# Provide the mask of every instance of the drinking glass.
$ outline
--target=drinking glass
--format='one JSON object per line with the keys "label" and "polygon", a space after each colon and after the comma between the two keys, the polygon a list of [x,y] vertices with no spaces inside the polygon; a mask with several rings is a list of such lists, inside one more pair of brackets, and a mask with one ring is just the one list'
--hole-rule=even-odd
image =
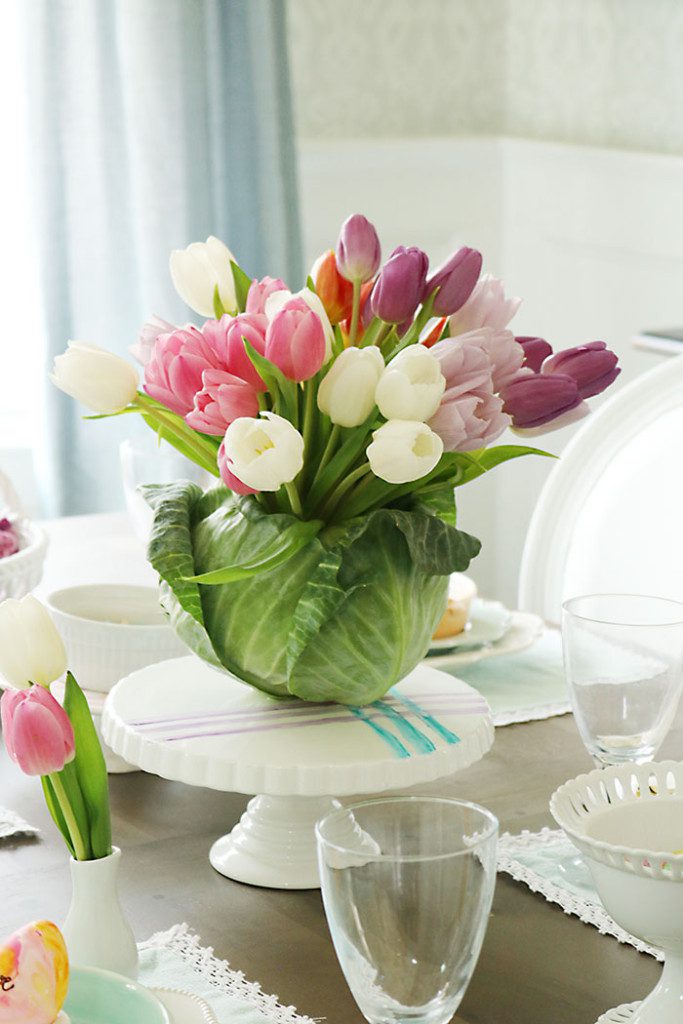
{"label": "drinking glass", "polygon": [[659,597],[621,594],[601,594],[576,597],[563,603],[562,634],[565,670],[576,723],[584,744],[598,766],[629,762],[644,763],[652,760],[670,728],[678,706],[683,675],[683,603]]}
{"label": "drinking glass", "polygon": [[495,884],[498,821],[490,812],[474,804],[453,799],[399,797],[358,803],[333,811],[316,826],[323,901],[335,950],[350,990],[369,1024],[446,1024],[457,1010],[476,964],[486,928]]}

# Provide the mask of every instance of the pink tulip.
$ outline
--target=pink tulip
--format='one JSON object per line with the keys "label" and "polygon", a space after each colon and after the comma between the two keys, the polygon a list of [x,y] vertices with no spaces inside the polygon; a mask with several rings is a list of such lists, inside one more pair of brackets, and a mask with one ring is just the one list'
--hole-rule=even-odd
{"label": "pink tulip", "polygon": [[354,214],[346,219],[341,228],[336,248],[336,261],[339,272],[346,280],[364,283],[371,280],[378,270],[381,258],[381,246],[375,227],[362,214]]}
{"label": "pink tulip", "polygon": [[266,301],[270,295],[277,291],[287,290],[287,285],[280,279],[267,276],[260,280],[254,279],[251,283],[247,297],[245,312],[249,314],[264,314]]}
{"label": "pink tulip", "polygon": [[505,387],[502,393],[504,403],[503,411],[512,417],[513,426],[525,429],[540,427],[583,405],[577,384],[573,378],[564,374],[545,374],[523,373]]}
{"label": "pink tulip", "polygon": [[539,373],[544,360],[551,356],[553,351],[551,345],[545,340],[539,337],[523,336],[517,336],[515,340],[521,345],[524,351],[524,362],[523,366],[535,373]]}
{"label": "pink tulip", "polygon": [[223,442],[220,447],[218,453],[217,460],[221,479],[226,486],[235,493],[243,495],[255,494],[259,492],[245,484],[231,471],[230,466],[231,464],[225,451],[225,443]]}
{"label": "pink tulip", "polygon": [[621,371],[617,364],[618,358],[601,340],[561,351],[544,360],[541,370],[542,374],[553,374],[558,373],[570,376],[577,384],[580,397],[584,399],[594,396],[602,392],[614,381]]}
{"label": "pink tulip", "polygon": [[521,345],[515,341],[513,334],[509,331],[490,328],[482,328],[458,336],[459,341],[469,346],[478,348],[486,354],[490,365],[494,392],[500,392],[502,388],[516,377],[524,362],[524,351]]}
{"label": "pink tulip", "polygon": [[466,451],[481,448],[495,440],[510,424],[510,417],[503,413],[501,399],[494,395],[490,361],[486,352],[477,346],[466,344],[463,338],[452,339],[448,338],[432,346],[429,351],[439,360],[441,371],[446,378],[447,386],[439,408],[429,422],[429,426],[440,436],[447,451]]}
{"label": "pink tulip", "polygon": [[5,517],[0,520],[0,558],[7,557],[14,554],[19,551],[20,547],[18,534],[12,523]]}
{"label": "pink tulip", "polygon": [[303,299],[296,298],[287,302],[269,323],[266,335],[266,357],[290,379],[299,382],[310,379],[321,369],[325,360],[326,344],[323,324],[317,315]]}
{"label": "pink tulip", "polygon": [[482,263],[481,253],[474,249],[464,246],[452,255],[427,279],[424,295],[428,295],[438,288],[433,305],[433,313],[439,317],[449,316],[461,308],[473,292],[481,271]]}
{"label": "pink tulip", "polygon": [[41,686],[34,685],[24,690],[8,689],[4,691],[0,705],[3,735],[10,758],[28,775],[48,775],[62,770],[75,756],[75,744],[73,728],[67,714],[47,689]]}
{"label": "pink tulip", "polygon": [[189,326],[159,336],[155,343],[152,355],[145,367],[144,378],[144,389],[150,396],[183,417],[194,409],[194,395],[203,388],[202,375],[206,369],[223,369],[219,356],[198,328]]}
{"label": "pink tulip", "polygon": [[206,434],[222,436],[233,420],[243,416],[254,417],[258,415],[259,406],[257,392],[253,386],[237,376],[221,370],[205,370],[203,374],[203,388],[194,397],[194,409],[184,417],[189,426]]}
{"label": "pink tulip", "polygon": [[266,387],[248,355],[244,343],[245,338],[258,353],[265,355],[265,336],[268,321],[265,315],[257,313],[243,313],[234,317],[226,314],[219,321],[213,320],[207,321],[202,328],[203,335],[219,358],[221,367],[230,373],[243,379],[258,391],[265,391]]}
{"label": "pink tulip", "polygon": [[136,344],[129,346],[129,351],[141,365],[145,366],[151,357],[157,338],[162,334],[166,334],[177,330],[176,326],[155,314],[141,328]]}
{"label": "pink tulip", "polygon": [[416,247],[399,246],[393,251],[381,270],[376,280],[369,300],[373,314],[388,323],[401,324],[405,321],[412,319],[418,306],[424,297],[426,276],[429,262],[426,253]]}
{"label": "pink tulip", "polygon": [[450,331],[453,336],[459,335],[484,327],[489,327],[499,330],[504,329],[515,315],[521,303],[520,298],[506,298],[502,282],[489,275],[484,275],[476,285],[468,299],[460,309],[453,314],[450,321]]}

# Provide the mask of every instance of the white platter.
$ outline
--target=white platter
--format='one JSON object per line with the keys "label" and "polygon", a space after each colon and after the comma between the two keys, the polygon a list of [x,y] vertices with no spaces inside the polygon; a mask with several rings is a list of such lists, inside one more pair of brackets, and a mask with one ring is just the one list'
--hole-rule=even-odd
{"label": "white platter", "polygon": [[489,645],[500,640],[509,628],[512,621],[512,614],[501,602],[475,598],[471,605],[469,620],[464,631],[454,636],[430,640],[430,652],[442,650],[451,650],[464,647],[469,648]]}
{"label": "white platter", "polygon": [[513,611],[509,627],[498,641],[475,649],[453,650],[442,653],[429,653],[423,663],[436,668],[441,667],[455,668],[472,664],[486,658],[490,658],[513,654],[523,650],[532,645],[542,634],[545,628],[542,618],[532,613]]}
{"label": "white platter", "polygon": [[182,991],[166,989],[150,989],[153,993],[165,1007],[170,1017],[171,1024],[219,1024],[218,1019],[205,1001],[196,995]]}

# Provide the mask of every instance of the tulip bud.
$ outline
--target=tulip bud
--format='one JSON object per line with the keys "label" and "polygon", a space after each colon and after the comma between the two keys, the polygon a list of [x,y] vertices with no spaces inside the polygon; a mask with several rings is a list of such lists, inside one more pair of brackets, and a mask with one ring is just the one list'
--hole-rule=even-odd
{"label": "tulip bud", "polygon": [[350,282],[357,281],[362,283],[370,280],[376,274],[381,258],[381,246],[376,230],[372,224],[361,214],[356,214],[349,217],[342,225],[336,248],[336,263],[340,274]]}
{"label": "tulip bud", "polygon": [[176,326],[157,315],[153,315],[142,327],[139,334],[137,343],[130,346],[128,350],[143,367],[151,357],[156,340],[160,335],[176,331]]}
{"label": "tulip bud", "polygon": [[284,484],[293,481],[303,466],[304,441],[302,436],[288,420],[271,412],[263,412],[260,418],[240,418],[231,423],[226,432],[223,444],[223,459],[225,470],[236,478],[239,482],[256,491],[276,491]]}
{"label": "tulip bud", "polygon": [[400,324],[412,317],[418,305],[423,299],[428,262],[428,256],[419,248],[398,246],[393,252],[383,267],[375,283],[370,300],[373,313],[388,323]]}
{"label": "tulip bud", "polygon": [[278,291],[287,290],[286,284],[280,279],[267,276],[259,280],[254,279],[251,284],[247,296],[245,312],[249,314],[265,314],[265,304],[270,295]]}
{"label": "tulip bud", "polygon": [[316,293],[320,299],[332,325],[337,324],[351,315],[353,298],[353,285],[338,272],[334,251],[330,250],[320,256],[311,269],[311,277],[315,285]]}
{"label": "tulip bud", "polygon": [[570,376],[562,374],[539,374],[527,373],[520,375],[506,386],[501,393],[504,403],[503,412],[512,417],[513,427],[526,428],[540,427],[579,406],[582,400],[576,383]]}
{"label": "tulip bud", "polygon": [[319,318],[323,327],[325,342],[325,355],[324,362],[327,363],[332,357],[334,336],[334,332],[327,313],[319,296],[307,287],[293,294],[287,290],[272,293],[266,301],[265,306],[266,317],[270,320],[292,299],[303,299],[306,303]]}
{"label": "tulip bud", "polygon": [[541,366],[544,360],[552,355],[553,350],[549,343],[545,340],[539,337],[523,336],[519,336],[514,339],[521,345],[524,352],[524,358],[523,367],[530,369],[535,373],[540,372]]}
{"label": "tulip bud", "polygon": [[330,417],[333,423],[345,427],[357,427],[367,419],[375,405],[375,394],[379,380],[385,368],[384,360],[378,348],[371,346],[363,349],[351,347],[341,352],[320,384],[317,401],[319,409]]}
{"label": "tulip bud", "polygon": [[200,330],[191,324],[169,334],[158,336],[152,355],[145,367],[144,380],[144,390],[153,398],[182,417],[193,410],[195,394],[203,389],[202,375],[205,370],[223,368],[220,356]]}
{"label": "tulip bud", "polygon": [[8,685],[20,689],[27,687],[30,682],[44,686],[48,686],[63,675],[67,667],[67,656],[61,637],[45,607],[31,594],[20,600],[10,598],[0,604],[0,675],[4,676]]}
{"label": "tulip bud", "polygon": [[119,412],[135,400],[138,386],[138,376],[134,368],[124,359],[98,347],[81,342],[70,341],[65,352],[55,358],[51,380],[59,389],[82,403],[96,414],[111,415]]}
{"label": "tulip bud", "polygon": [[262,392],[266,390],[266,386],[247,353],[244,343],[245,339],[260,355],[265,355],[265,337],[268,321],[264,314],[254,313],[244,313],[233,317],[225,314],[220,320],[207,321],[200,332],[218,357],[221,368],[241,378],[257,390]]}
{"label": "tulip bud", "polygon": [[183,249],[172,251],[170,258],[170,271],[174,286],[181,297],[194,311],[205,317],[214,317],[214,295],[217,287],[219,297],[225,311],[231,313],[237,312],[237,304],[235,287],[231,264],[234,259],[233,255],[224,243],[214,236],[210,236],[205,243],[196,242]]}
{"label": "tulip bud", "polygon": [[72,725],[64,710],[48,690],[40,686],[32,686],[24,690],[9,689],[4,692],[0,704],[3,736],[10,757],[26,775],[48,775],[62,770],[75,756],[75,740]]}
{"label": "tulip bud", "polygon": [[321,369],[325,359],[325,339],[323,326],[320,319],[302,298],[293,298],[273,318],[268,325],[266,336],[266,357],[290,379],[299,382],[310,379]]}
{"label": "tulip bud", "polygon": [[257,417],[259,409],[258,396],[254,387],[242,379],[222,370],[205,370],[202,376],[203,388],[194,396],[194,409],[185,416],[186,423],[194,429],[210,435],[223,436],[229,424],[239,417]]}
{"label": "tulip bud", "polygon": [[388,419],[401,419],[426,421],[436,412],[445,389],[446,382],[438,361],[429,350],[418,344],[406,348],[395,357],[384,370],[376,389],[375,400],[383,416]]}
{"label": "tulip bud", "polygon": [[440,317],[449,316],[461,308],[472,293],[481,272],[482,260],[481,252],[468,247],[462,247],[453,255],[427,280],[425,294],[430,295],[438,288],[433,305],[434,314]]}
{"label": "tulip bud", "polygon": [[617,365],[618,358],[601,340],[561,351],[544,360],[541,370],[543,374],[561,374],[568,375],[576,382],[580,397],[584,399],[597,395],[606,389],[620,373],[620,369]]}
{"label": "tulip bud", "polygon": [[443,443],[440,437],[423,422],[396,419],[389,421],[373,432],[373,440],[367,449],[367,457],[373,473],[378,477],[392,484],[402,484],[419,479],[435,468],[443,452]]}

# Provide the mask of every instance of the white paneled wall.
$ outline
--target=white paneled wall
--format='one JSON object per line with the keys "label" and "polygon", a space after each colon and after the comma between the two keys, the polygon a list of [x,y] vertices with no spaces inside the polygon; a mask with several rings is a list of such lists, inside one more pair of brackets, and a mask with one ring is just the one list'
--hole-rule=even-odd
{"label": "white paneled wall", "polygon": [[[453,139],[300,143],[301,185],[306,255],[310,261],[335,238],[339,223],[348,213],[360,210],[376,222],[387,254],[397,243],[422,245],[437,262],[461,242],[482,248],[486,268],[505,278],[512,293],[524,296],[524,304],[513,325],[519,334],[538,333],[562,347],[601,337],[621,356],[624,382],[665,358],[632,349],[630,337],[642,328],[683,324],[683,158],[510,139]],[[485,542],[473,571],[482,591],[514,603],[520,557],[529,517],[550,465],[545,459],[527,459],[504,466],[459,493],[460,523]],[[573,431],[573,427],[545,438],[541,445],[557,454]]]}

